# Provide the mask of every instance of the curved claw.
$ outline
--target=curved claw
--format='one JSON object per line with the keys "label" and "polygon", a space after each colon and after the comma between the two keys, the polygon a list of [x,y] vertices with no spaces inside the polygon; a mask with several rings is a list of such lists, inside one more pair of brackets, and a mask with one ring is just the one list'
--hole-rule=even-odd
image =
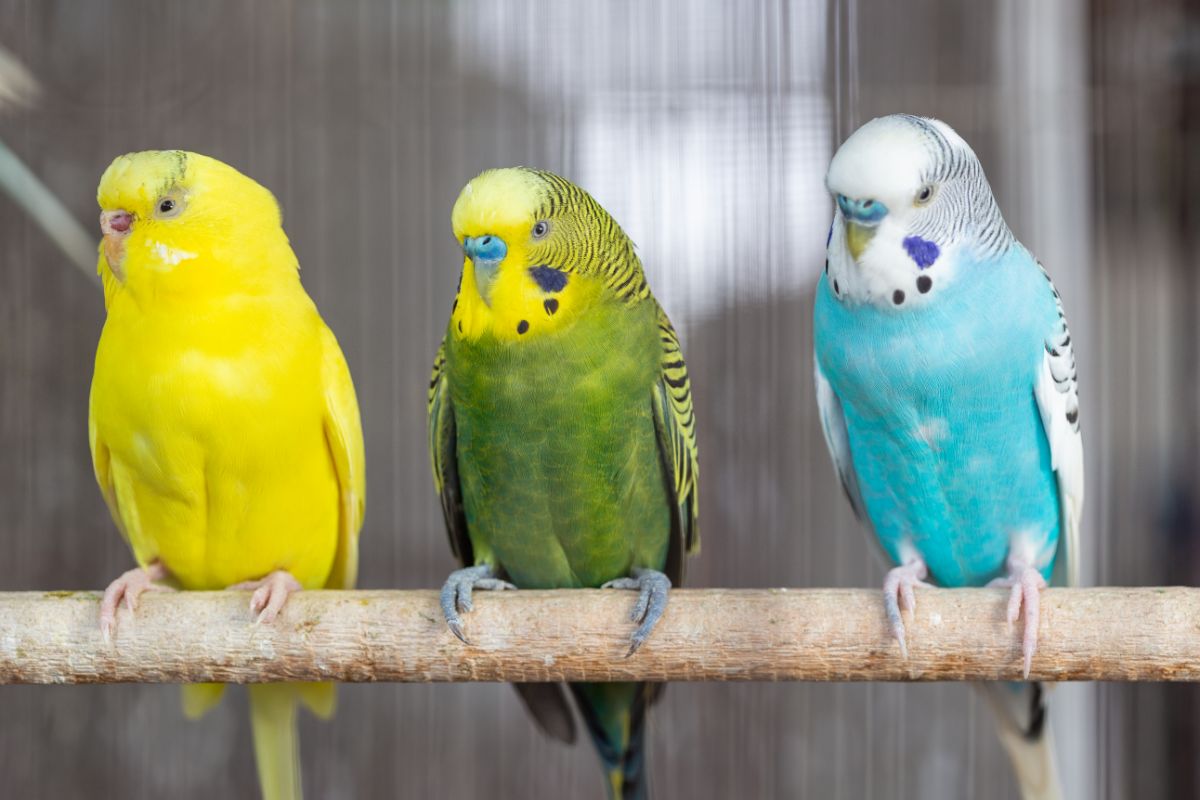
{"label": "curved claw", "polygon": [[908,653],[902,611],[915,612],[916,600],[914,586],[930,587],[931,585],[923,580],[927,574],[927,567],[921,559],[917,558],[903,565],[889,570],[883,587],[885,610],[891,632],[898,643],[903,657],[907,659]]}
{"label": "curved claw", "polygon": [[1006,611],[1006,619],[1010,630],[1020,617],[1022,606],[1024,606],[1025,624],[1022,635],[1023,677],[1027,679],[1031,671],[1032,659],[1036,651],[1040,610],[1040,590],[1046,587],[1046,583],[1039,570],[1025,561],[1015,557],[1010,557],[1009,562],[1010,575],[1006,578],[992,581],[989,585],[1010,587],[1010,594]]}
{"label": "curved claw", "polygon": [[172,591],[171,587],[156,583],[168,577],[168,571],[160,561],[154,561],[144,569],[137,568],[127,571],[109,584],[104,593],[100,605],[99,626],[105,642],[110,643],[115,626],[117,610],[123,598],[130,613],[135,612],[139,596],[146,591]]}
{"label": "curved claw", "polygon": [[249,606],[251,612],[255,617],[255,624],[271,624],[278,616],[291,593],[300,591],[304,588],[291,573],[285,570],[277,570],[258,580],[245,581],[226,588],[230,590],[252,590]]}
{"label": "curved claw", "polygon": [[452,633],[465,644],[470,644],[463,631],[463,622],[460,612],[470,612],[473,608],[473,589],[501,591],[518,589],[515,585],[496,577],[497,573],[494,567],[486,564],[456,570],[450,573],[441,590],[440,597],[440,604],[445,620]]}
{"label": "curved claw", "polygon": [[666,609],[670,589],[672,585],[670,579],[662,572],[649,569],[633,568],[630,576],[613,580],[603,584],[601,588],[632,589],[639,589],[639,595],[630,615],[631,621],[640,623],[631,637],[631,645],[625,657],[632,656],[648,638]]}

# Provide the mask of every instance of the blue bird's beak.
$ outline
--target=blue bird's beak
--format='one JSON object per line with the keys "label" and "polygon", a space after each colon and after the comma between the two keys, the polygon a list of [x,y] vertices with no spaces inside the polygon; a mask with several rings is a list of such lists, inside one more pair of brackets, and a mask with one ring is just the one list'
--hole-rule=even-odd
{"label": "blue bird's beak", "polygon": [[507,255],[507,244],[498,236],[488,234],[481,236],[463,238],[463,249],[466,256],[472,261],[475,283],[481,297],[490,307],[490,292],[500,264]]}
{"label": "blue bird's beak", "polygon": [[887,206],[873,199],[853,199],[839,193],[836,198],[838,205],[842,212],[845,223],[848,247],[853,257],[857,262],[876,232],[879,223],[888,213]]}

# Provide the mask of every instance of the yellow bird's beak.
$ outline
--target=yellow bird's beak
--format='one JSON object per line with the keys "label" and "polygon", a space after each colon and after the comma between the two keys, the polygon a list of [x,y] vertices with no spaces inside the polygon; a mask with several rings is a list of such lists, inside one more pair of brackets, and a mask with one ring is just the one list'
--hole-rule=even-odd
{"label": "yellow bird's beak", "polygon": [[866,225],[853,221],[848,220],[845,225],[847,245],[854,260],[858,261],[875,234],[877,226],[873,225]]}

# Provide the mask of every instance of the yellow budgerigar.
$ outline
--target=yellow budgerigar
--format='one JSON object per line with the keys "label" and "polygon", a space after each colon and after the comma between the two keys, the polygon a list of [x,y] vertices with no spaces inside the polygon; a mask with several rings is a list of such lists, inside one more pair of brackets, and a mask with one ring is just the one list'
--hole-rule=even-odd
{"label": "yellow budgerigar", "polygon": [[[352,588],[356,580],[358,536],[364,512],[365,480],[361,423],[349,370],[339,346],[299,281],[298,263],[282,228],[280,209],[269,190],[225,164],[200,154],[178,151],[148,151],[119,156],[104,173],[98,191],[103,236],[98,269],[103,280],[107,319],[99,342],[90,401],[89,435],[96,476],[105,500],[138,565],[109,585],[101,604],[100,629],[118,648],[117,611],[123,599],[131,614],[142,591],[170,586],[190,590],[254,588],[247,624],[274,621],[290,593],[299,589]],[[296,709],[299,701],[323,717],[333,712],[333,686],[328,684],[253,685],[250,694],[255,750],[265,800],[300,798]],[[196,717],[220,700],[221,685],[185,686],[184,711]]]}

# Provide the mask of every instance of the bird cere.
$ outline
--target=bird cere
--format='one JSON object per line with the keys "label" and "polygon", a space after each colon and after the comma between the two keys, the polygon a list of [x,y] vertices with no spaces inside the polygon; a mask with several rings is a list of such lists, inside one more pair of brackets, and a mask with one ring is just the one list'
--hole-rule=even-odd
{"label": "bird cere", "polygon": [[[1076,584],[1084,478],[1075,359],[1060,296],[1040,264],[1011,233],[971,146],[942,121],[896,114],[867,122],[840,146],[826,173],[834,213],[813,306],[815,385],[824,439],[852,509],[889,563],[879,615],[894,639],[893,659],[905,660],[913,643],[905,622],[923,587],[1005,587],[1025,679],[1037,659],[1040,590]],[[118,649],[145,593],[168,590],[248,590],[247,625],[274,625],[298,590],[355,588],[366,485],[362,424],[346,358],[303,286],[275,197],[252,179],[216,159],[185,151],[147,151],[118,156],[101,177],[98,266],[107,316],[98,344],[87,428],[96,481],[136,566],[110,583],[99,604],[96,633]],[[653,294],[640,257],[622,227],[585,189],[550,171],[514,166],[487,170],[466,183],[449,215],[462,260],[435,266],[459,281],[427,388],[428,455],[455,566],[440,588],[441,627],[455,647],[471,649],[486,632],[473,608],[478,591],[599,589],[630,592],[627,659],[649,647],[699,544],[699,458],[692,387],[677,331]],[[579,715],[600,760],[606,796],[626,800],[649,797],[647,721],[664,683],[615,681],[513,684],[533,722],[549,737],[572,744]],[[301,798],[297,717],[300,705],[327,719],[336,705],[331,683],[263,683],[248,690],[261,795],[268,800]],[[1039,682],[980,683],[1025,798],[1061,796],[1047,720],[1048,688]],[[221,701],[223,684],[185,684],[182,709],[197,718]]]}

